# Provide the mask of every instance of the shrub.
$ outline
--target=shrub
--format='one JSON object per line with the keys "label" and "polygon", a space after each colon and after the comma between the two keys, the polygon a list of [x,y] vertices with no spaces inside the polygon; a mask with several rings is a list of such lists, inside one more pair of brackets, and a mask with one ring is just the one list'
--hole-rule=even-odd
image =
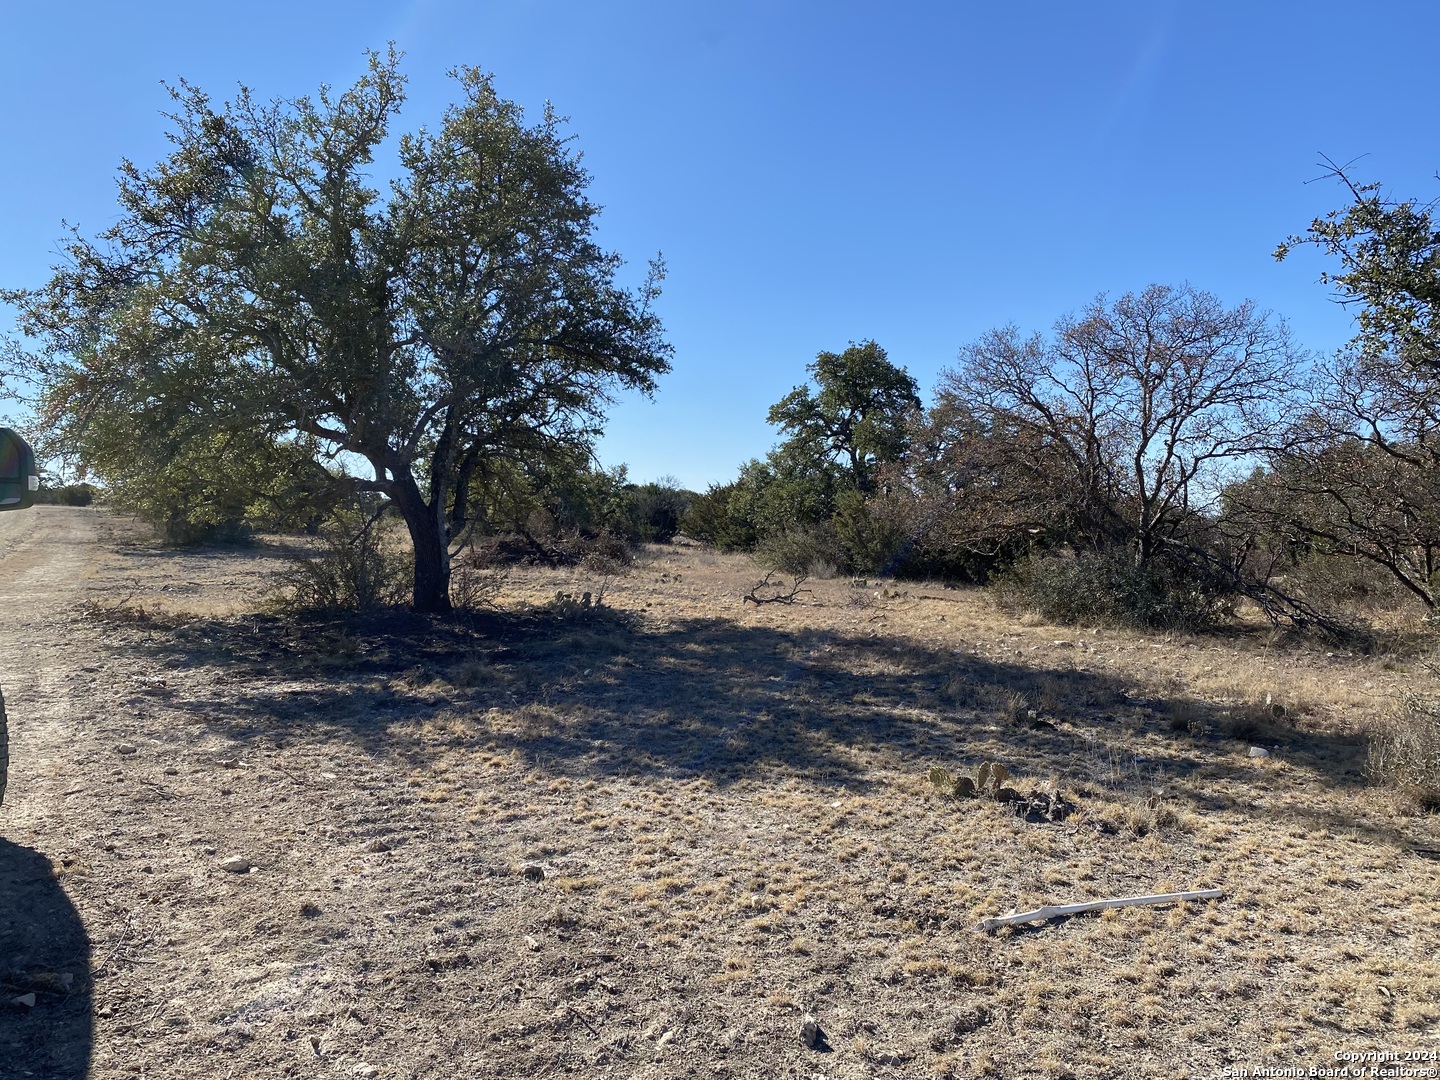
{"label": "shrub", "polygon": [[231,518],[209,521],[193,519],[185,515],[177,513],[156,526],[166,542],[180,546],[221,545],[248,546],[254,542],[254,529],[242,520]]}
{"label": "shrub", "polygon": [[643,541],[657,543],[669,543],[680,530],[680,524],[695,494],[679,487],[678,483],[668,480],[637,485],[628,492],[632,518],[637,538]]}
{"label": "shrub", "polygon": [[833,529],[827,524],[806,528],[798,528],[767,536],[756,548],[755,559],[764,567],[794,576],[805,576],[821,579],[833,578],[846,563],[846,555]]}
{"label": "shrub", "polygon": [[1391,786],[1426,810],[1440,810],[1440,705],[1407,693],[1400,715],[1371,737],[1367,770],[1372,779]]}
{"label": "shrub", "polygon": [[450,596],[453,607],[460,610],[495,606],[495,601],[507,581],[506,571],[486,568],[477,565],[472,558],[454,562],[451,567]]}
{"label": "shrub", "polygon": [[607,531],[593,536],[576,533],[565,533],[538,538],[528,533],[505,533],[484,537],[475,541],[466,563],[479,568],[495,568],[514,565],[535,565],[553,567],[584,565],[599,572],[614,573],[633,562],[633,553],[623,537]]}
{"label": "shrub", "polygon": [[842,568],[850,573],[894,572],[905,544],[905,533],[897,522],[882,512],[877,512],[877,506],[855,490],[846,490],[836,497],[836,512],[831,523],[839,547],[843,554]]}
{"label": "shrub", "polygon": [[92,505],[99,490],[91,484],[83,482],[55,487],[42,486],[35,496],[35,503],[40,504],[61,505],[82,507]]}
{"label": "shrub", "polygon": [[1139,566],[1124,552],[1033,555],[1021,560],[995,582],[993,592],[1001,607],[1011,611],[1032,609],[1050,621],[1085,625],[1102,624],[1178,630],[1197,630],[1216,624],[1226,610],[1232,598],[1219,586],[1184,566],[1154,560]]}
{"label": "shrub", "polygon": [[1403,588],[1394,576],[1372,562],[1343,555],[1316,553],[1301,560],[1285,574],[1284,585],[1301,595],[1319,609],[1353,617],[1371,617],[1384,612],[1394,612],[1413,607],[1423,610],[1412,594]]}
{"label": "shrub", "polygon": [[739,481],[723,485],[713,484],[702,494],[695,495],[688,504],[679,524],[680,531],[690,538],[713,546],[722,551],[753,550],[758,540],[758,533],[754,521],[744,510],[744,495]]}
{"label": "shrub", "polygon": [[319,529],[323,550],[318,556],[294,559],[278,579],[281,590],[278,606],[287,611],[365,611],[403,603],[408,596],[412,573],[408,550],[397,550],[386,542],[388,529],[385,516],[354,507],[338,508],[332,521]]}

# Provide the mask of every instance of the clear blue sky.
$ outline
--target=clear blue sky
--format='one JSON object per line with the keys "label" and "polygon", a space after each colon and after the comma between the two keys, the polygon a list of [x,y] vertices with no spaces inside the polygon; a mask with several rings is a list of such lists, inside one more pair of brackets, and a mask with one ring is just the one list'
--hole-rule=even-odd
{"label": "clear blue sky", "polygon": [[1100,292],[1187,281],[1232,303],[1248,297],[1286,317],[1305,346],[1329,351],[1349,336],[1349,320],[1318,283],[1318,257],[1270,258],[1278,241],[1342,199],[1335,184],[1315,182],[1319,152],[1347,161],[1403,197],[1440,195],[1440,120],[1434,104],[1440,3],[1046,3],[550,2],[309,2],[45,4],[0,0],[0,284],[33,286],[45,280],[64,218],[93,234],[115,218],[114,170],[122,155],[146,165],[165,152],[162,80],[188,79],[223,99],[242,81],[263,97],[298,95],[359,76],[365,50],[396,41],[412,84],[401,128],[434,122],[454,92],[443,72],[463,62],[495,72],[499,92],[536,111],[547,98],[570,119],[603,206],[601,241],[629,259],[637,280],[649,255],[663,250],[671,273],[660,305],[676,358],[654,401],[625,400],[613,412],[600,456],[643,480],[671,473],[692,488],[731,477],[740,461],[763,454],[776,440],[763,415],[803,374],[816,352],[873,337],[928,390],[962,344],[999,323],[1040,330]]}

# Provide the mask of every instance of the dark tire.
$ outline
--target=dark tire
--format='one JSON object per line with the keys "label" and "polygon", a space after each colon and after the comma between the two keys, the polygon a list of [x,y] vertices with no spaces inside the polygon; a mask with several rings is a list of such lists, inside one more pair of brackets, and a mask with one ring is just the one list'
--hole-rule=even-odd
{"label": "dark tire", "polygon": [[0,692],[0,804],[3,804],[8,770],[8,730],[4,707],[3,692]]}

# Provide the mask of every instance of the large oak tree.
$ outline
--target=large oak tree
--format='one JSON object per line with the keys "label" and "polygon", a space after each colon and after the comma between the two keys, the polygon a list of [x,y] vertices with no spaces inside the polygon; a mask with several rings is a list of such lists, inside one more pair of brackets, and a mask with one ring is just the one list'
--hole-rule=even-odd
{"label": "large oak tree", "polygon": [[532,124],[475,68],[454,72],[460,95],[434,132],[422,129],[398,139],[396,177],[382,193],[369,174],[405,96],[395,52],[371,57],[368,73],[343,93],[324,88],[313,98],[262,103],[246,90],[222,106],[188,83],[173,90],[169,156],[147,170],[125,161],[119,173],[120,219],[93,241],[74,231],[47,286],[4,295],[22,311],[21,328],[46,342],[41,410],[56,439],[104,475],[124,476],[128,462],[115,458],[117,424],[137,441],[203,439],[237,431],[310,452],[336,486],[387,496],[406,522],[415,555],[413,602],[419,610],[447,610],[451,534],[464,523],[470,478],[496,459],[528,459],[588,445],[615,389],[652,391],[671,354],[652,304],[662,272],[658,260],[637,290],[616,284],[621,260],[594,240],[598,207],[587,198],[588,175],[551,109]]}

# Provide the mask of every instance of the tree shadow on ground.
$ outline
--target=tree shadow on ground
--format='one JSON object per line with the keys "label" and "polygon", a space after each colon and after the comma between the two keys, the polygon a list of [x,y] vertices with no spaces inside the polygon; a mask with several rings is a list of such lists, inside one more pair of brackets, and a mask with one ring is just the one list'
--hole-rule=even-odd
{"label": "tree shadow on ground", "polygon": [[52,1080],[83,1080],[88,1074],[92,1043],[90,944],[79,914],[57,880],[49,860],[34,850],[0,838],[0,1080],[24,1077]]}
{"label": "tree shadow on ground", "polygon": [[225,544],[212,541],[192,544],[138,541],[120,545],[117,549],[124,558],[145,562],[160,563],[183,561],[193,561],[209,563],[227,563],[239,558],[270,558],[282,560],[313,558],[315,554],[315,542],[302,539],[283,539],[267,536]]}
{"label": "tree shadow on ground", "polygon": [[[222,673],[220,692],[175,703],[234,740],[337,740],[417,765],[453,745],[485,744],[573,776],[627,775],[708,777],[722,784],[774,768],[859,789],[867,787],[875,751],[923,772],[929,764],[962,766],[1000,760],[1015,774],[1077,786],[1144,787],[1180,781],[1212,810],[1240,805],[1233,795],[1205,795],[1206,780],[1262,789],[1272,781],[1224,731],[1231,720],[1209,702],[1136,696],[1133,677],[1059,666],[1040,667],[921,645],[903,638],[741,624],[721,617],[654,624],[606,609],[562,612],[536,610],[434,619],[398,612],[365,618],[287,619],[268,616],[193,621],[136,635],[136,647],[175,672],[206,667]],[[1276,754],[1329,787],[1361,783],[1364,746],[1358,739],[1270,724],[1263,733]]]}

